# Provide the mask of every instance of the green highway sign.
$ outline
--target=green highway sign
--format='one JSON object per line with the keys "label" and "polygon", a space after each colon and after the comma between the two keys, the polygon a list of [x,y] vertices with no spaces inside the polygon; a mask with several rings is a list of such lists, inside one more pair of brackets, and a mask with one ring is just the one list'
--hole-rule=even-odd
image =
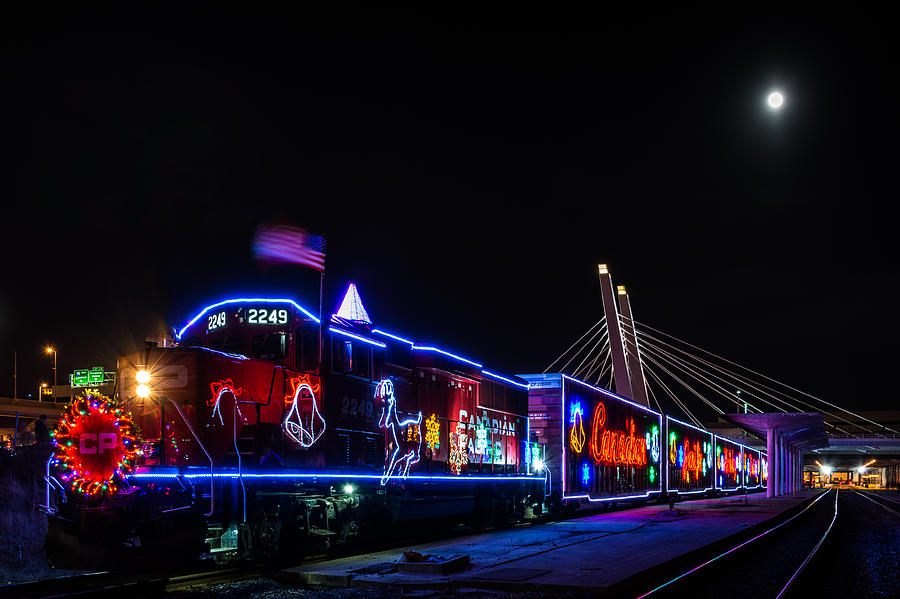
{"label": "green highway sign", "polygon": [[70,377],[70,385],[73,387],[84,387],[99,386],[115,382],[115,372],[105,372],[102,366],[97,366],[90,369],[76,369]]}

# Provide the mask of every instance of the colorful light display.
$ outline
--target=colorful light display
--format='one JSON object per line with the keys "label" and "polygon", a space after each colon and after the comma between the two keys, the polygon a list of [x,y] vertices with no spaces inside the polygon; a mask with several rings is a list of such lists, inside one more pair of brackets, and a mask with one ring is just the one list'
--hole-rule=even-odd
{"label": "colorful light display", "polygon": [[717,436],[715,437],[716,457],[716,475],[717,487],[721,490],[733,490],[742,486],[743,482],[742,464],[743,460],[743,447],[739,444]]}
{"label": "colorful light display", "polygon": [[456,431],[450,435],[450,450],[449,461],[452,473],[460,475],[468,462],[468,437],[463,423],[457,423]]}
{"label": "colorful light display", "polygon": [[316,397],[310,384],[300,383],[296,390],[289,410],[282,425],[283,430],[287,436],[302,448],[306,449],[310,447],[325,433],[326,423],[318,408]]}
{"label": "colorful light display", "polygon": [[62,480],[71,486],[73,491],[89,498],[114,494],[121,488],[127,486],[127,477],[132,473],[138,446],[138,435],[130,413],[118,402],[91,389],[81,397],[74,399],[63,414],[52,437],[55,454],[54,460],[63,469]]}
{"label": "colorful light display", "polygon": [[583,409],[580,402],[573,402],[570,408],[570,423],[572,426],[570,433],[570,445],[573,451],[577,453],[581,453],[585,442],[585,435],[583,425]]}
{"label": "colorful light display", "polygon": [[490,455],[487,438],[487,430],[483,423],[479,422],[476,426],[476,434],[474,448],[475,453],[481,456],[482,460],[486,459],[490,460]]}
{"label": "colorful light display", "polygon": [[559,385],[546,387],[543,401],[552,402],[553,389],[560,389],[562,408],[560,412],[562,443],[561,469],[562,473],[562,494],[564,499],[585,499],[592,501],[645,497],[661,488],[658,465],[665,441],[660,434],[660,414],[604,390],[560,374]]}
{"label": "colorful light display", "polygon": [[220,404],[222,397],[227,393],[232,394],[235,400],[243,393],[243,387],[235,387],[232,379],[230,378],[209,383],[212,394],[212,398],[206,402],[213,408],[211,418],[219,417],[220,424],[224,424],[223,418],[221,413]]}
{"label": "colorful light display", "polygon": [[699,428],[667,416],[666,423],[669,444],[668,459],[666,465],[668,490],[682,493],[700,493],[713,489],[713,480],[710,471],[711,460],[712,434]]}
{"label": "colorful light display", "polygon": [[616,464],[643,466],[647,464],[647,449],[644,436],[635,436],[635,424],[633,419],[629,419],[626,424],[626,430],[609,430],[604,428],[606,417],[606,408],[602,401],[595,406],[592,424],[591,447],[591,455],[597,463]]}
{"label": "colorful light display", "polygon": [[440,422],[436,420],[436,415],[432,414],[426,421],[426,433],[425,437],[426,447],[431,450],[438,450],[440,447]]}
{"label": "colorful light display", "polygon": [[[397,414],[393,383],[388,378],[377,384],[375,391],[375,398],[383,400],[384,404],[379,421],[379,427],[385,430],[386,452],[385,466],[380,485],[385,485],[395,474],[401,478],[407,478],[411,466],[419,462],[422,439],[421,434],[415,433],[415,440],[409,440],[409,427],[414,425],[417,432],[424,416],[420,411],[415,419],[400,420]],[[407,427],[407,440],[402,447],[397,434],[403,427]]]}

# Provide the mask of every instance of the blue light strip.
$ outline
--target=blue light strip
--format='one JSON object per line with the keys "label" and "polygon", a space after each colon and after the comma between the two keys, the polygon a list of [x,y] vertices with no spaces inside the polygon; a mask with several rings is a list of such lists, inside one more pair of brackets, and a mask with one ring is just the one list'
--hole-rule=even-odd
{"label": "blue light strip", "polygon": [[320,323],[319,319],[303,307],[290,299],[245,298],[235,298],[226,300],[207,306],[184,326],[176,335],[176,339],[180,340],[185,331],[201,318],[209,311],[224,305],[236,303],[288,303],[295,307],[317,323]]}
{"label": "blue light strip", "polygon": [[495,373],[482,369],[482,373],[488,376],[511,384],[527,390],[529,388],[527,384],[522,384],[505,377],[499,375]]}
{"label": "blue light strip", "polygon": [[666,415],[666,418],[675,422],[682,425],[687,426],[703,433],[713,435],[710,431],[682,421],[675,419],[670,416]]}
{"label": "blue light strip", "polygon": [[414,342],[392,334],[378,329],[372,329],[372,333],[379,334],[407,344],[414,347]]}
{"label": "blue light strip", "polygon": [[[245,472],[241,474],[235,473],[214,473],[212,476],[217,479],[237,479],[241,476],[245,479],[365,479],[378,480],[382,479],[382,474],[352,474],[330,473],[270,473],[262,474]],[[506,476],[502,475],[490,476],[464,476],[421,475],[411,474],[403,480],[428,481],[436,480],[461,482],[470,481],[533,481],[542,480],[542,477],[530,476]],[[180,474],[174,473],[133,473],[129,478],[133,480],[169,480],[177,478]],[[207,479],[212,475],[208,473],[186,474],[180,476],[189,479]]]}
{"label": "blue light strip", "polygon": [[361,336],[339,329],[333,327],[329,327],[329,331],[343,335],[360,341],[365,342],[378,347],[385,348],[386,344],[377,341],[371,340]]}
{"label": "blue light strip", "polygon": [[417,346],[413,345],[412,348],[413,350],[422,351],[432,351],[437,352],[455,359],[472,365],[480,369],[484,366],[483,365],[435,347],[427,346]]}

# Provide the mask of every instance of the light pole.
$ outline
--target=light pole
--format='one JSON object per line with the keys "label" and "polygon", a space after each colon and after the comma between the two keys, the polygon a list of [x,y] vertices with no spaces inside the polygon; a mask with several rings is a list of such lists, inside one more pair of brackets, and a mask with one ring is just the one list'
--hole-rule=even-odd
{"label": "light pole", "polygon": [[53,386],[55,387],[57,384],[57,375],[56,377],[57,369],[57,350],[51,346],[47,346],[45,350],[47,354],[53,354],[54,359],[53,366]]}
{"label": "light pole", "polygon": [[43,382],[42,381],[38,390],[38,396],[39,402],[42,401],[43,395],[43,389],[47,387],[47,383]]}

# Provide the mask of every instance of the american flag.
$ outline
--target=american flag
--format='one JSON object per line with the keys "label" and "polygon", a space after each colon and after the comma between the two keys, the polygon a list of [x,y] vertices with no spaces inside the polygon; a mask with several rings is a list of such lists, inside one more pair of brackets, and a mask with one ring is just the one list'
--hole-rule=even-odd
{"label": "american flag", "polygon": [[311,234],[299,227],[272,225],[258,227],[256,233],[253,244],[253,249],[255,257],[260,260],[269,262],[299,264],[313,268],[321,272],[324,272],[325,250],[325,240],[323,236]]}

